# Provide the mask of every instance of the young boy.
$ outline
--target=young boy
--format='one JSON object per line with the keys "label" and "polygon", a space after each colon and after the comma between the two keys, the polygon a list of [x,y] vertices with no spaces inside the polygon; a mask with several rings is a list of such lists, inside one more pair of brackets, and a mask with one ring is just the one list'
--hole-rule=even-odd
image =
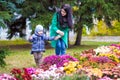
{"label": "young boy", "polygon": [[44,34],[43,31],[43,26],[39,25],[37,25],[35,29],[35,31],[33,35],[31,37],[30,35],[29,41],[33,43],[32,44],[31,54],[35,55],[34,56],[35,62],[38,67],[39,67],[40,63],[41,65],[42,60],[43,52],[45,52],[45,40],[56,40],[60,38],[62,36],[59,36],[59,35],[55,37],[53,36],[54,37],[49,37]]}

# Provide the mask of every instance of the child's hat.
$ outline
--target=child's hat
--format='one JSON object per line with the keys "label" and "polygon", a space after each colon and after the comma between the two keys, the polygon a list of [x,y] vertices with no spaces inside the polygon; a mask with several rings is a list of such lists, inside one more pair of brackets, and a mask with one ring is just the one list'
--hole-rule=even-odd
{"label": "child's hat", "polygon": [[37,25],[36,27],[36,31],[39,32],[39,31],[43,31],[43,26],[41,25]]}

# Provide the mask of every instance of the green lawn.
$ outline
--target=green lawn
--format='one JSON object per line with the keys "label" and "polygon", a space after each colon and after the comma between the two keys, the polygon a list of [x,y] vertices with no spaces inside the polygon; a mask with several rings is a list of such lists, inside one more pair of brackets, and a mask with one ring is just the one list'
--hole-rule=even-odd
{"label": "green lawn", "polygon": [[[5,60],[7,65],[5,66],[7,67],[1,68],[0,66],[0,73],[9,73],[12,68],[18,68],[31,67],[35,67],[35,65],[33,57],[30,53],[30,49],[31,49],[30,45],[32,45],[28,42],[23,40],[17,40],[13,41],[0,41],[0,48],[3,47],[8,47],[10,50],[10,54],[7,56],[6,56]],[[117,42],[82,42],[82,45],[80,46],[70,46],[67,50],[67,54],[74,55],[72,54],[76,53],[80,54],[81,52],[81,51],[90,49],[92,48],[96,48],[103,45],[109,45],[115,43],[119,43]],[[55,54],[54,51],[54,49],[50,47],[48,48],[47,46],[46,52],[45,52],[43,57],[50,55]]]}

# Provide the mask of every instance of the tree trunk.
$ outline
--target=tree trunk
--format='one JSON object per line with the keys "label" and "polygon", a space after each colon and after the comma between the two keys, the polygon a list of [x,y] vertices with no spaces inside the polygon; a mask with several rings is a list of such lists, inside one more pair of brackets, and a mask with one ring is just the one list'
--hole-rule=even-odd
{"label": "tree trunk", "polygon": [[74,45],[81,45],[82,32],[83,27],[81,26],[80,26],[77,31],[77,35],[76,40]]}

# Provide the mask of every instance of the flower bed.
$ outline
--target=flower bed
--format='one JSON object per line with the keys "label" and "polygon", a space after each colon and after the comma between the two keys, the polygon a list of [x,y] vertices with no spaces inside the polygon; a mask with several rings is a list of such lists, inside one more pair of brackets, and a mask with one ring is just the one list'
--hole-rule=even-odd
{"label": "flower bed", "polygon": [[[40,66],[40,68],[23,68],[22,70],[20,69],[15,69],[11,70],[12,75],[4,74],[0,75],[0,80],[9,80],[10,77],[10,80],[50,80],[61,80],[67,76],[72,77],[70,76],[78,75],[77,78],[79,79],[83,79],[80,77],[86,77],[86,79],[93,80],[120,80],[120,45],[118,44],[113,44],[109,46],[102,46],[95,49],[86,50],[79,54],[78,53],[73,56],[75,57],[73,57],[69,55],[58,56],[54,55],[48,56],[44,58],[43,62]],[[70,78],[72,80],[73,78],[74,77]]]}
{"label": "flower bed", "polygon": [[93,78],[93,76],[97,78],[95,79],[103,80],[107,80],[105,79],[103,78],[109,78],[108,80],[113,79],[111,80],[116,79],[114,80],[120,79],[120,45],[116,44],[113,44],[109,46],[102,46],[95,49],[86,50],[81,53],[78,59],[79,59],[80,65],[83,67],[79,70],[82,71],[86,74],[91,78]]}

